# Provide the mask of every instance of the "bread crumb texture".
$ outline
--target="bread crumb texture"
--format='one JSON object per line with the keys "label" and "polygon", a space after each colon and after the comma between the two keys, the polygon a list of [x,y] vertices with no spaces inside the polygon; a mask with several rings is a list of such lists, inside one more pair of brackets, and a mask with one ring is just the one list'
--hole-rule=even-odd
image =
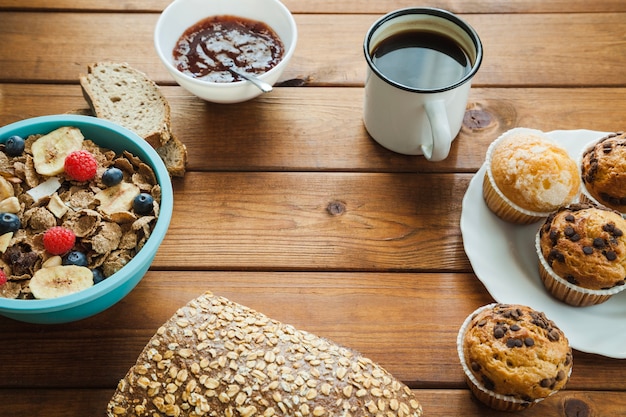
{"label": "bread crumb texture", "polygon": [[549,212],[572,201],[578,193],[580,185],[580,178],[576,162],[570,157],[566,150],[557,145],[546,135],[538,133],[521,131],[512,133],[502,138],[492,153],[491,164],[492,174],[497,186],[505,196],[517,205],[527,210],[542,212]]}
{"label": "bread crumb texture", "polygon": [[107,410],[109,416],[221,416],[225,417],[316,416],[407,416],[417,417],[422,415],[422,407],[409,388],[376,364],[354,351],[272,319],[246,307],[207,292],[180,309],[154,335],[124,379],[120,381]]}
{"label": "bread crumb texture", "polygon": [[542,255],[555,273],[572,284],[595,290],[606,289],[625,284],[626,270],[626,222],[618,212],[610,209],[589,204],[573,204],[559,210],[548,217],[540,230],[540,242]]}
{"label": "bread crumb texture", "polygon": [[543,398],[563,388],[568,380],[572,365],[572,353],[568,341],[562,331],[542,313],[521,305],[498,304],[493,307],[482,311],[472,318],[464,336],[463,343],[464,356],[469,368],[476,378],[487,389],[499,394],[510,396],[529,402]]}

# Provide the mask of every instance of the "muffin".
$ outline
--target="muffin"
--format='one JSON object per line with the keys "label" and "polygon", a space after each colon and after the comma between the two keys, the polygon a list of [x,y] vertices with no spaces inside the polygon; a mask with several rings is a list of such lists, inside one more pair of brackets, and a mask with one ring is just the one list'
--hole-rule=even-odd
{"label": "muffin", "polygon": [[578,194],[581,182],[578,168],[576,162],[567,152],[544,133],[538,130],[523,128],[517,128],[508,131],[493,142],[488,149],[486,156],[486,173],[483,183],[483,196],[487,205],[492,212],[505,221],[520,224],[532,223],[543,219],[559,207],[569,204]]}
{"label": "muffin", "polygon": [[626,213],[626,133],[613,133],[593,143],[583,151],[580,164],[582,183],[582,194],[583,200],[598,203],[617,210],[621,213]]}
{"label": "muffin", "polygon": [[460,329],[457,340],[457,350],[467,383],[473,393],[480,401],[494,409],[504,411],[517,411],[527,409],[564,388],[570,376],[573,362],[572,351],[566,336],[544,313],[536,311],[527,306],[519,305],[494,303],[478,309],[467,318]]}
{"label": "muffin", "polygon": [[590,203],[577,203],[561,208],[550,215],[536,234],[536,248],[539,260],[539,270],[542,281],[549,292],[558,299],[575,306],[584,306],[602,303],[615,294],[625,289],[626,265],[626,220],[617,211]]}

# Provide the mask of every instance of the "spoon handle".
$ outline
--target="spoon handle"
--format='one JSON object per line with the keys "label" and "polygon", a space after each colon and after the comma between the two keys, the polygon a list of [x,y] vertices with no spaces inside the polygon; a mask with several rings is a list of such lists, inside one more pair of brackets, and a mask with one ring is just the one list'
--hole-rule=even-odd
{"label": "spoon handle", "polygon": [[232,67],[233,66],[228,66],[229,71],[236,75],[241,77],[252,83],[265,93],[272,91],[272,86],[268,83],[261,80],[253,76],[237,70]]}

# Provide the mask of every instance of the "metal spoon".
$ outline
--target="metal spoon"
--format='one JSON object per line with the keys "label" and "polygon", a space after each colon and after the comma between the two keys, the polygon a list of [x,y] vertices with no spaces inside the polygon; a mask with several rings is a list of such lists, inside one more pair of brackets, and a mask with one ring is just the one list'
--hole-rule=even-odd
{"label": "metal spoon", "polygon": [[262,91],[265,93],[272,91],[272,86],[268,83],[263,81],[252,75],[246,73],[234,68],[233,66],[227,65],[228,70],[232,73],[241,77],[252,83]]}

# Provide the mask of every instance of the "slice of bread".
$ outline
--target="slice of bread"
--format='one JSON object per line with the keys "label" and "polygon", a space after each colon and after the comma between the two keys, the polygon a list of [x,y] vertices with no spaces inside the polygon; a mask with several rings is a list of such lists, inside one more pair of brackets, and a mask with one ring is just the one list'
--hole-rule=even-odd
{"label": "slice of bread", "polygon": [[[94,116],[112,121],[133,131],[146,140],[151,146],[155,148],[163,160],[171,176],[184,176],[188,157],[186,146],[171,133],[171,116],[169,104],[161,92],[157,84],[141,72],[124,63],[101,62],[88,65],[88,73],[79,75],[79,79],[83,94],[90,107],[90,113]],[[83,114],[87,114],[84,109],[79,111]]]}
{"label": "slice of bread", "polygon": [[170,175],[181,177],[186,173],[187,151],[186,147],[176,136],[172,134],[170,140],[163,146],[156,148],[157,152],[163,161],[164,161]]}
{"label": "slice of bread", "polygon": [[131,67],[127,63],[99,62],[88,66],[88,73],[79,75],[79,79],[83,94],[94,114],[98,117],[110,120],[135,132],[142,137],[155,148],[165,145],[170,140],[170,106],[157,85],[143,73]]}

